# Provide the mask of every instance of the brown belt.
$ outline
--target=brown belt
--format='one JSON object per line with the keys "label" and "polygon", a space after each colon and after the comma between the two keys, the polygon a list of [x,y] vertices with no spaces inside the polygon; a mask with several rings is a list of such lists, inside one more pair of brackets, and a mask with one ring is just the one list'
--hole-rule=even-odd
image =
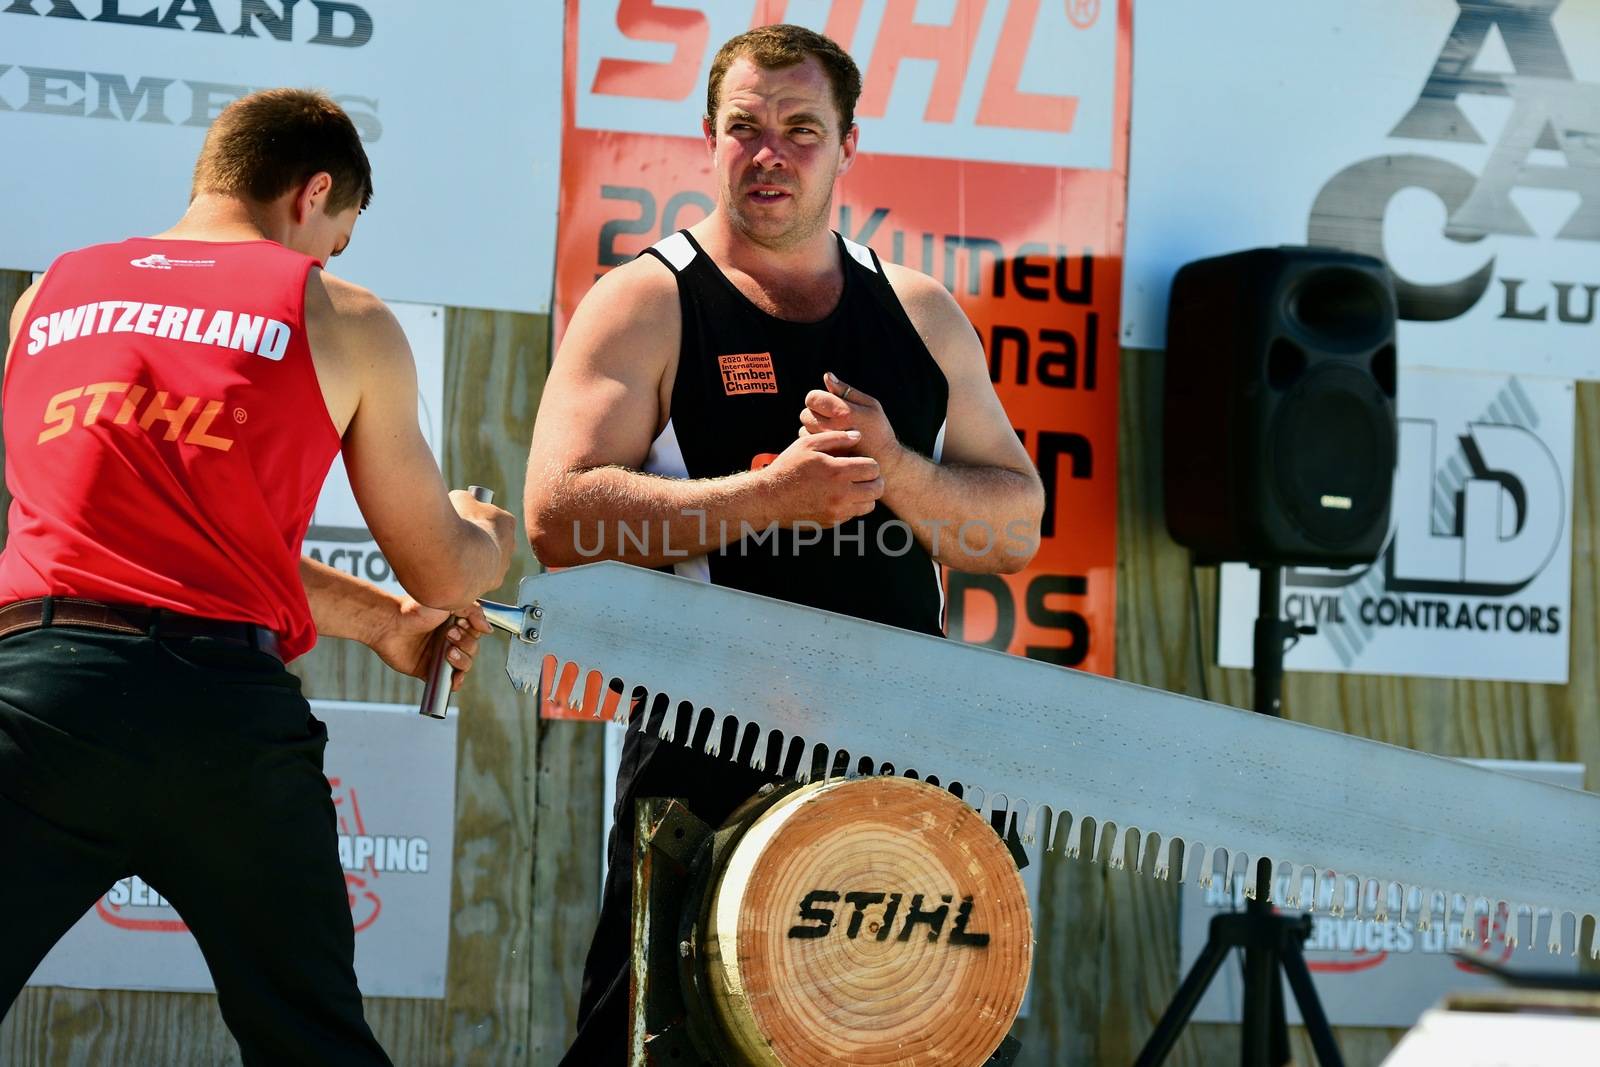
{"label": "brown belt", "polygon": [[0,607],[0,639],[12,633],[53,626],[72,626],[123,633],[163,637],[205,637],[267,653],[282,661],[278,640],[273,631],[256,624],[196,617],[145,606],[108,604],[74,598],[48,597],[13,602]]}

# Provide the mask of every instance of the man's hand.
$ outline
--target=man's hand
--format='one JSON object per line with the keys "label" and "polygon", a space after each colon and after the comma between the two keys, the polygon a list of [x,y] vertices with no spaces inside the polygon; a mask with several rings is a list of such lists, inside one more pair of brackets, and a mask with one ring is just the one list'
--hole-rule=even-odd
{"label": "man's hand", "polygon": [[450,624],[443,634],[448,644],[447,661],[455,669],[451,685],[452,691],[459,690],[472,666],[480,635],[493,631],[477,604],[452,614],[423,605],[408,596],[401,598],[397,612],[393,614],[385,627],[372,634],[367,643],[386,665],[400,673],[426,680],[431,666],[436,633],[447,620]]}
{"label": "man's hand", "polygon": [[758,474],[767,484],[771,519],[785,526],[813,522],[829,528],[872,511],[885,488],[878,461],[869,456],[850,454],[860,447],[863,435],[854,430],[803,433]]}
{"label": "man's hand", "polygon": [[832,431],[857,431],[861,438],[851,454],[870,457],[878,461],[883,476],[889,480],[907,452],[898,440],[880,403],[873,397],[845,383],[830,372],[824,376],[824,389],[810,391],[806,397],[806,406],[800,414],[801,436]]}

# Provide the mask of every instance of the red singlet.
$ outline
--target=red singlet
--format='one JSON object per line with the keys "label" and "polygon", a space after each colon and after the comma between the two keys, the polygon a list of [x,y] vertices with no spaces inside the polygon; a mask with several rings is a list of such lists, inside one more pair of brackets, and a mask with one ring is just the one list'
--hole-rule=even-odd
{"label": "red singlet", "polygon": [[319,387],[305,331],[304,287],[315,260],[269,241],[216,243],[139,238],[65,254],[50,269],[8,354],[3,394],[6,480],[13,494],[7,543],[0,557],[0,604],[45,595],[73,596],[261,624],[277,633],[286,660],[312,648],[316,636],[298,571],[299,549],[325,476],[341,444]]}

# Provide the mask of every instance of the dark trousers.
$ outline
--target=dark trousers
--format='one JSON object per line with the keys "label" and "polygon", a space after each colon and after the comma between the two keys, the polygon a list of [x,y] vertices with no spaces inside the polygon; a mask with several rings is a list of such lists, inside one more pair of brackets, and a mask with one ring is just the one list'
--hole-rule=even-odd
{"label": "dark trousers", "polygon": [[[638,715],[629,726],[619,766],[613,828],[608,841],[608,866],[599,921],[585,964],[577,1021],[577,1037],[561,1062],[563,1067],[623,1067],[628,1059],[633,859],[637,799],[668,796],[684,801],[693,814],[716,828],[742,803],[778,776],[749,770],[748,751],[738,763],[703,755],[704,738],[697,738],[693,750],[659,740],[652,731],[660,722],[654,715],[644,731],[638,730]],[[680,713],[677,736],[680,741],[687,735],[687,716]]]}
{"label": "dark trousers", "polygon": [[298,682],[273,656],[205,638],[163,638],[59,627],[14,634],[0,640],[0,858],[0,1016],[54,943],[117,880],[137,874],[175,907],[197,940],[215,981],[221,1011],[248,1064],[389,1064],[365,1021],[353,968],[354,933],[337,846],[336,816],[321,762],[327,734],[301,695]]}

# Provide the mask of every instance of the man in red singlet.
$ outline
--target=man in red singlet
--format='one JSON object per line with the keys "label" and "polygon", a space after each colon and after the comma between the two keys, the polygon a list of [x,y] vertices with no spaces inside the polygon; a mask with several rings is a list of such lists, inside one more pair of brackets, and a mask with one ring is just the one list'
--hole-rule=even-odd
{"label": "man in red singlet", "polygon": [[[353,969],[353,933],[322,756],[326,736],[283,664],[311,648],[318,634],[363,638],[399,670],[420,671],[428,632],[504,578],[515,540],[513,517],[446,487],[418,426],[415,366],[394,316],[370,293],[322,269],[347,243],[372,190],[369,164],[349,116],[320,93],[272,89],[235,102],[212,125],[197,165],[190,209],[168,232],[64,254],[12,310],[3,392],[6,480],[14,496],[0,569],[0,857],[0,1015],[50,947],[113,882],[136,873],[176,907],[201,946],[245,1063],[388,1064],[365,1021]],[[342,449],[358,503],[400,582],[427,610],[298,556],[328,466]],[[457,620],[452,661],[467,666],[476,637]]]}

